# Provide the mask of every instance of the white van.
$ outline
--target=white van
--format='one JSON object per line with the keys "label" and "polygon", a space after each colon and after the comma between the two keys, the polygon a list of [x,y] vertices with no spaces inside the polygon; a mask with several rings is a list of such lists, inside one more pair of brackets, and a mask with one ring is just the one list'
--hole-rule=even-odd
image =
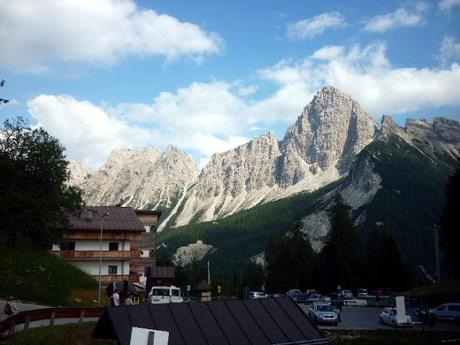
{"label": "white van", "polygon": [[151,304],[179,303],[183,303],[183,299],[181,296],[181,289],[177,287],[173,286],[153,286],[149,294],[149,300]]}

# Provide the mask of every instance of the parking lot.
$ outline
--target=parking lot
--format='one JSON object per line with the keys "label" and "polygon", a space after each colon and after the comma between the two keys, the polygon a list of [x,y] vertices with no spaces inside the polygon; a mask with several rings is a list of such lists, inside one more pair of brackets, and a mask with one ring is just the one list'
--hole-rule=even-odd
{"label": "parking lot", "polygon": [[[365,330],[388,329],[392,329],[393,327],[380,323],[379,318],[380,314],[384,308],[378,307],[368,307],[348,306],[344,306],[341,315],[341,321],[337,327],[324,325],[319,325],[320,328],[347,329],[345,330]],[[449,322],[442,322],[438,321],[433,329],[441,331],[456,331],[460,332],[460,324],[457,324]],[[410,308],[406,310],[413,320],[416,320],[415,313],[415,309]],[[420,330],[422,329],[421,325],[415,324],[411,329],[416,330]],[[308,314],[308,306],[304,304],[298,304]]]}

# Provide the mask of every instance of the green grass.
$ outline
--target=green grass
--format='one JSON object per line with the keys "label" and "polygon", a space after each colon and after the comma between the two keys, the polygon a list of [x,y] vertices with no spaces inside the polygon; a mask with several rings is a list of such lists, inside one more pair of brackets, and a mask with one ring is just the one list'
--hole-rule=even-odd
{"label": "green grass", "polygon": [[372,331],[346,331],[328,330],[324,332],[333,345],[428,345],[441,344],[441,340],[458,339],[460,335],[459,333],[438,332],[428,331],[414,331],[394,330]]}
{"label": "green grass", "polygon": [[97,296],[97,282],[91,277],[79,269],[43,250],[38,249],[28,243],[20,242],[15,249],[6,247],[4,238],[0,236],[0,276],[3,280],[0,284],[0,298],[5,298],[11,295],[22,301],[54,306],[63,305],[91,305],[91,300]]}
{"label": "green grass", "polygon": [[101,340],[92,338],[92,333],[96,323],[94,322],[86,322],[81,324],[74,324],[46,327],[36,328],[17,333],[8,339],[8,345],[61,345],[63,344],[68,345],[115,345],[117,342],[110,340]]}

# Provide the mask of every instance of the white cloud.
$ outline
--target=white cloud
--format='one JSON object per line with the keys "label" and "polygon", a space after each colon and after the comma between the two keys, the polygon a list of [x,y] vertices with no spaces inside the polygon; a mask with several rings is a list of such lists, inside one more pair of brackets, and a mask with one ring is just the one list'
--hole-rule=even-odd
{"label": "white cloud", "polygon": [[341,13],[337,12],[326,12],[311,18],[288,24],[287,33],[288,38],[295,40],[311,39],[311,38],[322,33],[328,29],[334,29],[346,26],[346,22],[344,17]]}
{"label": "white cloud", "polygon": [[124,57],[131,55],[141,56],[162,55],[170,60],[181,56],[190,56],[200,60],[204,55],[220,52],[222,41],[217,34],[204,31],[197,25],[181,21],[171,16],[157,13],[153,10],[138,8],[132,0],[103,0],[91,1],[69,0],[16,0],[3,2],[0,14],[0,39],[2,46],[0,53],[0,63],[3,68],[11,68],[17,71],[43,73],[48,71],[52,62],[80,62],[108,66],[112,65]]}
{"label": "white cloud", "polygon": [[41,95],[27,102],[29,114],[38,122],[37,126],[42,126],[51,134],[59,139],[67,149],[68,156],[72,159],[84,161],[94,166],[98,164],[115,148],[137,146],[144,144],[153,136],[149,130],[130,125],[125,122],[110,117],[105,111],[89,102],[85,101],[79,101],[70,96],[64,95],[59,96]]}
{"label": "white cloud", "polygon": [[[382,42],[362,47],[355,45],[350,47],[334,46],[323,48],[315,52],[309,57],[301,61],[283,61],[276,65],[263,71],[264,75],[281,84],[281,90],[294,82],[299,85],[298,90],[303,90],[305,95],[312,94],[324,85],[333,85],[352,95],[363,105],[365,109],[378,116],[383,113],[402,113],[410,111],[416,111],[427,106],[460,106],[460,100],[460,64],[453,64],[448,68],[443,69],[423,68],[399,68],[393,67],[386,57],[386,46]],[[328,55],[324,52],[335,52]]]}
{"label": "white cloud", "polygon": [[394,114],[420,110],[425,107],[460,106],[460,66],[457,62],[446,68],[430,68],[394,67],[386,56],[386,47],[384,43],[376,43],[365,46],[326,46],[314,52],[303,60],[283,60],[273,66],[257,71],[258,84],[269,83],[275,85],[275,91],[267,97],[258,99],[240,95],[238,84],[215,81],[207,83],[193,83],[174,92],[162,92],[150,103],[125,103],[110,105],[96,105],[86,101],[80,101],[68,96],[39,96],[28,102],[30,114],[52,134],[59,138],[68,149],[69,157],[73,159],[84,159],[93,165],[100,164],[114,147],[150,145],[162,148],[171,143],[192,154],[201,165],[214,153],[227,150],[245,142],[262,128],[284,127],[293,123],[303,108],[317,91],[325,85],[333,85],[350,94],[360,102],[365,109],[377,116],[383,113]]}
{"label": "white cloud", "polygon": [[460,5],[460,0],[441,0],[438,5],[441,11],[448,11],[452,9],[453,7],[458,6]]}
{"label": "white cloud", "polygon": [[444,37],[440,47],[438,58],[441,62],[442,66],[445,66],[452,61],[460,62],[460,43],[456,42],[456,40],[452,37],[447,36],[445,37]]}
{"label": "white cloud", "polygon": [[373,32],[382,33],[388,30],[397,28],[402,27],[414,27],[423,24],[423,13],[427,10],[427,5],[422,2],[418,2],[414,9],[409,9],[399,8],[394,12],[382,15],[378,15],[367,20],[365,24],[364,30],[369,32]]}

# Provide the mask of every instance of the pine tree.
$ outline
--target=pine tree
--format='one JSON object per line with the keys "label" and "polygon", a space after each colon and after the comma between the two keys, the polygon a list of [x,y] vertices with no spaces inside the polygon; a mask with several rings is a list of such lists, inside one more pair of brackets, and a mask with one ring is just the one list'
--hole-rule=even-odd
{"label": "pine tree", "polygon": [[325,244],[321,253],[320,265],[320,269],[323,273],[321,275],[324,287],[330,290],[335,290],[339,285],[343,288],[357,288],[361,283],[364,270],[364,264],[363,252],[358,234],[353,225],[350,215],[350,209],[344,202],[338,192],[335,197],[334,204],[330,212],[330,217],[331,229],[326,239]]}
{"label": "pine tree", "polygon": [[444,263],[447,270],[450,271],[454,279],[460,279],[460,251],[458,247],[460,240],[460,218],[459,214],[460,194],[460,166],[459,166],[448,182],[446,194],[446,203],[443,215],[440,224],[440,229],[439,233],[440,237],[440,245],[442,246],[444,257]]}

